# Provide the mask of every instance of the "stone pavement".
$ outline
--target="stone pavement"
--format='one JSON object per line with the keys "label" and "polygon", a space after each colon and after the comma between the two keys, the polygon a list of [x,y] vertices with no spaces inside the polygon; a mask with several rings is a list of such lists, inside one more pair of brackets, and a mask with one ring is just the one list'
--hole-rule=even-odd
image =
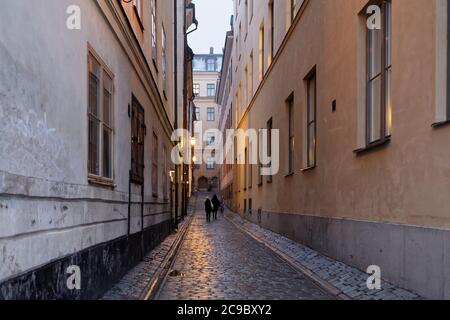
{"label": "stone pavement", "polygon": [[242,232],[220,214],[218,221],[207,223],[200,205],[173,265],[172,276],[168,276],[160,292],[159,299],[164,300],[285,300],[320,300],[333,298],[301,273],[293,268],[270,250]]}
{"label": "stone pavement", "polygon": [[347,298],[357,300],[414,300],[421,299],[418,295],[383,281],[381,290],[369,290],[366,283],[369,275],[357,269],[327,257],[309,248],[289,239],[254,224],[231,212],[227,212],[226,217],[234,224],[262,243],[281,255],[299,269],[305,270],[315,278],[333,288],[336,293],[334,295],[344,294]]}
{"label": "stone pavement", "polygon": [[[162,243],[146,256],[142,262],[128,273],[110,290],[105,294],[102,300],[138,300],[142,298],[142,296],[148,285],[168,254],[174,243],[177,240],[178,234],[174,233],[166,238]],[[180,224],[179,229],[181,230],[183,223],[188,223],[185,221]]]}

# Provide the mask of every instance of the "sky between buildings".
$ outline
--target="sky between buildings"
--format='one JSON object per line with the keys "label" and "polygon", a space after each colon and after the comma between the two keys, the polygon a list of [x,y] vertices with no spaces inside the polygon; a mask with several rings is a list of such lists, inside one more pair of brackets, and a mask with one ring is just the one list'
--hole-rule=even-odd
{"label": "sky between buildings", "polygon": [[215,48],[215,53],[222,53],[225,42],[225,33],[230,30],[230,19],[233,9],[233,4],[232,0],[194,0],[196,7],[196,17],[199,22],[199,28],[189,36],[189,44],[195,54],[209,53],[210,46]]}

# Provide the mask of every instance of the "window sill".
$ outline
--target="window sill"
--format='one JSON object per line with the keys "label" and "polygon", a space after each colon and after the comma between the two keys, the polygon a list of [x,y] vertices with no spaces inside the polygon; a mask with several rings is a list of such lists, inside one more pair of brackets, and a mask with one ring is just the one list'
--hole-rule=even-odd
{"label": "window sill", "polygon": [[445,126],[450,125],[450,119],[449,119],[442,121],[433,123],[432,126],[432,127],[438,129],[436,128],[440,128]]}
{"label": "window sill", "polygon": [[303,173],[307,172],[312,171],[315,169],[316,169],[316,165],[312,166],[310,166],[302,169],[301,172]]}
{"label": "window sill", "polygon": [[111,188],[113,189],[117,187],[113,180],[96,176],[90,175],[88,177],[88,183],[92,185],[95,185],[103,187]]}
{"label": "window sill", "polygon": [[386,147],[391,141],[391,137],[387,137],[383,139],[370,144],[367,146],[366,147],[354,150],[354,153],[357,155],[362,155],[377,149],[380,149]]}

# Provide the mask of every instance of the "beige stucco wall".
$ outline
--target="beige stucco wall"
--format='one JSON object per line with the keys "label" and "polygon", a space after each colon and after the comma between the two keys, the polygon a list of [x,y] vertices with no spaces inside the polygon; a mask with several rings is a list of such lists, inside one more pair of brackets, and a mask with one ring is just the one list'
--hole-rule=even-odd
{"label": "beige stucco wall", "polygon": [[[242,208],[244,199],[253,198],[253,207],[269,211],[337,217],[444,228],[450,228],[450,218],[447,207],[450,196],[449,166],[450,152],[448,136],[450,128],[432,129],[439,109],[436,84],[437,72],[446,66],[436,65],[436,45],[438,41],[435,1],[407,0],[393,1],[393,52],[393,84],[393,115],[392,142],[387,146],[357,157],[353,151],[359,147],[360,136],[359,123],[364,75],[364,63],[361,59],[361,51],[365,49],[361,34],[365,24],[358,15],[367,1],[311,0],[303,7],[296,25],[256,94],[248,112],[241,121],[239,127],[265,127],[268,120],[273,117],[273,126],[280,129],[280,173],[274,177],[273,183],[243,191],[243,186],[237,188],[236,199]],[[304,78],[315,65],[317,69],[318,101],[317,168],[304,173],[303,148],[305,118],[306,90]],[[285,101],[293,91],[295,96],[295,172],[293,176],[287,177],[287,112]],[[259,23],[267,17],[266,6],[255,3],[255,12],[246,42],[243,46],[243,57],[252,49],[257,52]],[[235,83],[242,80],[243,61],[237,67]],[[283,36],[282,27],[276,27],[276,48]],[[331,102],[337,99],[337,111],[332,113]],[[277,18],[284,9],[281,5],[275,9]],[[255,71],[254,88],[258,88],[257,75]],[[255,53],[254,70],[259,66]],[[253,178],[258,177],[254,168]]]}

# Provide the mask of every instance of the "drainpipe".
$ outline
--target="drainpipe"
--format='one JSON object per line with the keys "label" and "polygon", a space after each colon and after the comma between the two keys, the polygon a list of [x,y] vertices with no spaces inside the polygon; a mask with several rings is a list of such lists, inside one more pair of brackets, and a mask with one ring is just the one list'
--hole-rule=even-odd
{"label": "drainpipe", "polygon": [[[174,68],[174,103],[175,109],[174,118],[174,127],[176,131],[178,128],[178,57],[177,53],[178,49],[178,11],[177,0],[173,0],[174,10]],[[174,225],[175,229],[178,229],[178,219],[179,183],[179,167],[177,164],[175,167],[175,221]]]}
{"label": "drainpipe", "polygon": [[127,224],[128,222],[127,230],[127,234],[128,238],[130,236],[131,228],[131,169],[129,172],[129,184],[128,207],[128,219]]}

